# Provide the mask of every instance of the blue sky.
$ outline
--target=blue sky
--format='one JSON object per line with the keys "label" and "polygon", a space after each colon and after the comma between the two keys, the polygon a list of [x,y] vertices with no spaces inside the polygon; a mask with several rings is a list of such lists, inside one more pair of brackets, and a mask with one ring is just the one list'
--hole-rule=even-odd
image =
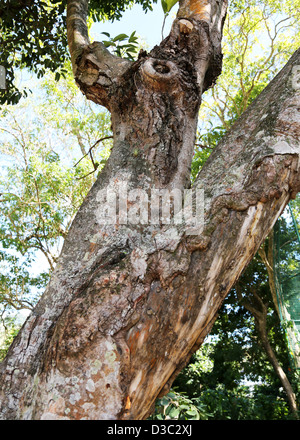
{"label": "blue sky", "polygon": [[[127,10],[119,21],[94,24],[91,31],[91,37],[96,41],[100,41],[106,38],[100,32],[108,32],[112,37],[122,33],[129,35],[134,31],[141,39],[147,43],[149,49],[160,43],[161,39],[161,33],[164,16],[160,1],[158,3],[153,5],[153,12],[150,11],[145,14],[141,5],[135,5],[130,9]],[[166,37],[170,29],[170,27],[177,11],[178,7],[176,5],[171,11],[169,16],[167,18],[164,30],[164,37]]]}

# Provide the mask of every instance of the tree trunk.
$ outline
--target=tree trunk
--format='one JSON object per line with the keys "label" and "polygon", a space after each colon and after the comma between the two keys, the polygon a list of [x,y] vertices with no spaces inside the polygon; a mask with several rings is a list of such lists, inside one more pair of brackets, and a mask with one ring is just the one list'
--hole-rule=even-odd
{"label": "tree trunk", "polygon": [[241,302],[244,307],[254,316],[255,320],[255,325],[258,332],[259,338],[267,356],[270,362],[286,393],[289,406],[292,413],[297,420],[298,416],[297,402],[295,394],[289,381],[284,371],[278,361],[276,355],[273,350],[270,343],[268,336],[267,327],[267,314],[268,310],[267,307],[257,293],[253,292],[253,301],[251,303],[247,300],[242,299]]}
{"label": "tree trunk", "polygon": [[[286,306],[282,301],[281,295],[277,295],[276,288],[279,289],[279,281],[276,277],[275,271],[274,252],[274,230],[272,230],[269,235],[267,254],[266,251],[266,243],[262,246],[260,248],[258,252],[262,260],[266,267],[268,274],[268,281],[273,302],[275,306],[276,311],[280,320],[283,320],[287,323],[291,322],[291,318]],[[297,329],[295,328],[295,324],[293,324],[292,327],[288,326],[285,329],[289,340],[292,340],[294,345],[294,356],[296,363],[296,368],[300,368],[300,348],[297,339],[296,335]]]}
{"label": "tree trunk", "polygon": [[273,302],[276,311],[279,319],[280,319],[280,314],[278,301],[276,291],[276,287],[274,269],[274,257],[273,253],[274,241],[274,231],[272,230],[269,235],[267,254],[266,251],[266,242],[261,246],[258,252],[259,255],[266,268],[268,275],[268,282]]}
{"label": "tree trunk", "polygon": [[[144,419],[152,412],[156,398],[167,393],[174,379],[210,331],[224,298],[271,229],[285,205],[299,190],[299,83],[300,51],[296,52],[287,65],[238,121],[213,152],[194,184],[195,195],[204,192],[203,227],[191,232],[188,215],[181,221],[157,219],[159,208],[152,209],[158,190],[173,191],[173,198],[190,186],[190,172],[201,94],[213,84],[221,70],[221,35],[227,1],[182,0],[169,36],[148,54],[141,53],[138,61],[132,63],[113,56],[99,43],[89,44],[85,22],[88,1],[74,0],[68,3],[68,37],[75,79],[86,96],[110,109],[114,136],[114,145],[110,158],[77,214],[66,239],[59,260],[47,289],[15,340],[1,366],[0,408],[2,419]],[[114,221],[103,221],[104,213],[115,206],[120,208]],[[107,191],[110,204],[104,202]],[[149,212],[147,201],[151,197]]]}

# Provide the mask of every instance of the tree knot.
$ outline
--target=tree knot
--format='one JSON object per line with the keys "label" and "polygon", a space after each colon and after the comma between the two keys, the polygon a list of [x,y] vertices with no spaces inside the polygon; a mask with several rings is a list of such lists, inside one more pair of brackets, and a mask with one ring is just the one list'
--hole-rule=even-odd
{"label": "tree knot", "polygon": [[144,80],[154,88],[158,90],[160,89],[164,90],[167,85],[167,88],[172,87],[178,83],[177,79],[179,75],[178,69],[175,63],[171,61],[148,58],[142,66],[141,71]]}

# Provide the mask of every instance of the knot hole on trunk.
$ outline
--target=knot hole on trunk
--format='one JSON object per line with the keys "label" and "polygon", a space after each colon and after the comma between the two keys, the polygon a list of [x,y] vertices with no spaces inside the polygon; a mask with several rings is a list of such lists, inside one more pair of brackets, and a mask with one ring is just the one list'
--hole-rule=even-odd
{"label": "knot hole on trunk", "polygon": [[154,88],[163,90],[167,88],[173,88],[177,86],[179,73],[178,68],[174,62],[165,60],[161,60],[152,58],[148,58],[142,66],[141,71],[143,77],[145,81]]}
{"label": "knot hole on trunk", "polygon": [[164,64],[163,65],[161,61],[154,61],[153,66],[156,72],[163,74],[166,74],[170,72],[170,68],[166,63]]}

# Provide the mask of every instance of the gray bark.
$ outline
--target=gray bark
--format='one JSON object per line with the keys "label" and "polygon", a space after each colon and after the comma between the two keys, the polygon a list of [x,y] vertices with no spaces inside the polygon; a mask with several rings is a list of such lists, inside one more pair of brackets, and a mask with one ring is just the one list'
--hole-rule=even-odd
{"label": "gray bark", "polygon": [[238,121],[212,154],[195,182],[195,189],[204,190],[204,224],[202,234],[188,235],[184,224],[100,224],[102,192],[108,189],[117,190],[120,182],[125,182],[128,190],[139,189],[150,192],[152,188],[181,190],[190,186],[189,176],[195,138],[198,111],[203,91],[214,83],[221,70],[221,32],[227,6],[225,1],[182,1],[170,35],[148,54],[142,53],[137,62],[131,63],[110,55],[100,43],[89,43],[84,23],[87,1],[72,0],[68,8],[68,33],[74,73],[78,84],[86,96],[111,110],[114,144],[110,158],[80,209],[71,227],[52,278],[44,294],[12,345],[1,366],[0,410],[2,419],[143,419],[151,413],[156,398],[167,392],[174,379],[210,331],[224,298],[271,229],[285,205],[299,190],[299,76],[300,52],[296,52],[287,65]]}

